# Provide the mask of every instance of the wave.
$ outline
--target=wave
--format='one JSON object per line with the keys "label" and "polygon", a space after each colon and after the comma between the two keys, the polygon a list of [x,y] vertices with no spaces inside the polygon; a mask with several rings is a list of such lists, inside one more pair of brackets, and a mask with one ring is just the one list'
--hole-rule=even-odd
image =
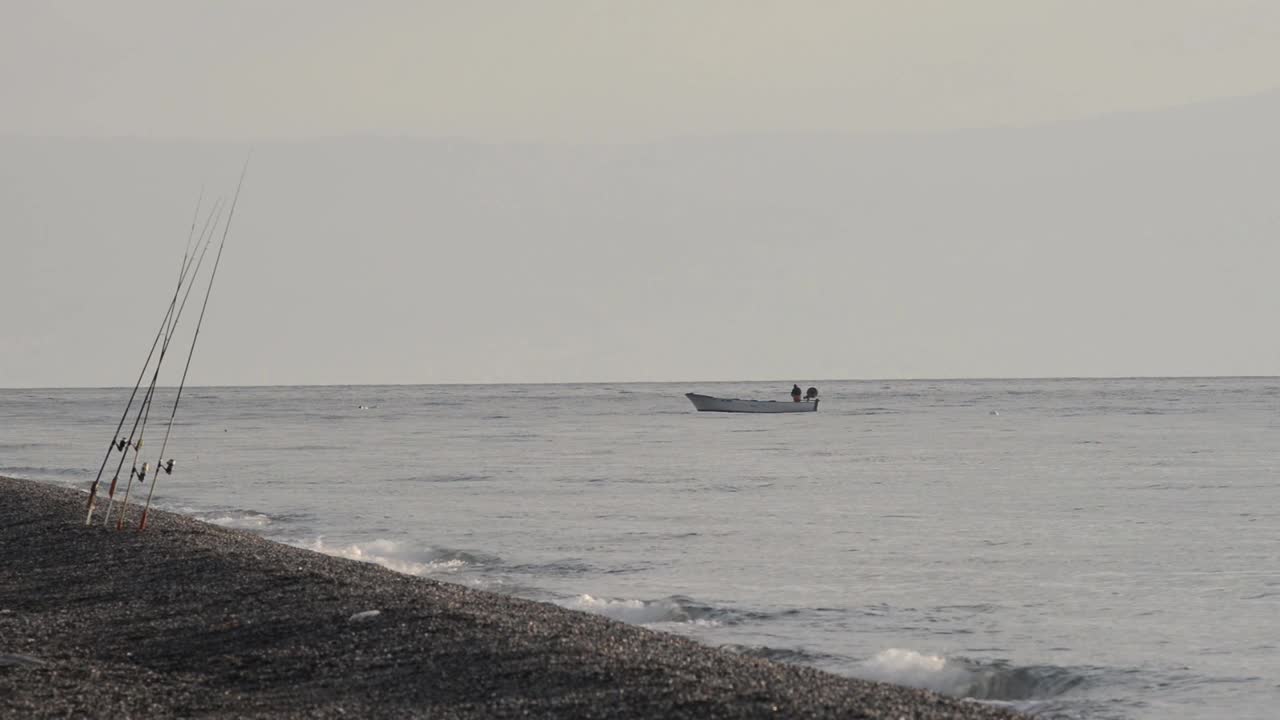
{"label": "wave", "polygon": [[786,648],[758,645],[729,644],[720,646],[720,648],[736,654],[789,664],[816,666],[828,665],[843,659],[834,655],[806,650],[802,648]]}
{"label": "wave", "polygon": [[[532,563],[506,566],[504,570],[510,573],[537,577],[542,576],[571,577],[613,572],[576,559],[565,559],[541,563]],[[620,573],[636,571],[629,568],[622,568],[615,571]]]}
{"label": "wave", "polygon": [[45,447],[54,447],[55,445],[51,443],[42,443],[22,442],[20,443],[0,443],[0,452],[6,452],[18,450],[28,450]]}
{"label": "wave", "polygon": [[1042,700],[1057,697],[1084,684],[1087,676],[1081,671],[1055,666],[1014,666],[1004,661],[980,662],[959,657],[955,658],[920,653],[909,649],[891,648],[858,665],[851,673],[860,678],[926,689],[948,695],[979,700],[1010,701]]}
{"label": "wave", "polygon": [[259,530],[278,525],[291,526],[312,519],[310,515],[303,513],[277,513],[271,514],[258,510],[228,506],[213,506],[197,507],[165,500],[158,500],[154,505],[158,509],[190,517],[203,522],[234,529]]}
{"label": "wave", "polygon": [[385,479],[385,482],[439,483],[466,482],[481,482],[493,480],[493,476],[487,475],[465,474],[444,474],[424,475],[404,476]]}
{"label": "wave", "polygon": [[768,614],[715,607],[698,602],[688,597],[677,595],[654,600],[615,598],[603,598],[582,594],[571,598],[556,600],[557,604],[567,608],[598,614],[631,624],[644,625],[668,623],[712,626],[733,625],[749,620],[767,618]]}
{"label": "wave", "polygon": [[212,511],[192,513],[193,517],[204,522],[230,528],[241,529],[262,529],[272,524],[273,518],[267,514],[254,511]]}
{"label": "wave", "polygon": [[87,468],[68,468],[21,466],[5,466],[0,468],[0,475],[29,478],[52,477],[79,477],[90,476],[95,472]]}
{"label": "wave", "polygon": [[309,542],[292,544],[324,554],[377,564],[397,572],[418,576],[425,576],[444,573],[455,573],[470,567],[495,565],[498,559],[494,557],[447,548],[415,548],[397,541],[382,539],[345,545],[328,545],[322,537]]}

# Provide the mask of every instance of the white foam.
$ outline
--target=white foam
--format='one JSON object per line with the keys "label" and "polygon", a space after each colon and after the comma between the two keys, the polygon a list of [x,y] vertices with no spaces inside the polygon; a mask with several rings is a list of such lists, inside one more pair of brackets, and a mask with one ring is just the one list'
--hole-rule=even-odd
{"label": "white foam", "polygon": [[157,502],[156,507],[170,512],[193,517],[200,521],[225,527],[239,529],[260,529],[272,525],[273,519],[265,513],[249,510],[224,509],[216,510],[201,509],[188,505],[180,505],[163,502]]}
{"label": "white foam", "polygon": [[321,553],[380,565],[389,569],[409,575],[423,576],[432,574],[457,572],[467,565],[465,560],[458,558],[443,558],[431,551],[425,552],[415,550],[395,541],[380,539],[368,542],[339,546],[326,544],[322,537],[301,546]]}
{"label": "white foam", "polygon": [[718,621],[706,619],[694,619],[686,609],[676,601],[668,599],[649,601],[634,599],[621,599],[599,598],[586,594],[565,600],[559,601],[560,605],[569,609],[584,611],[602,615],[631,624],[688,623],[710,626],[720,625]]}
{"label": "white foam", "polygon": [[1015,667],[1002,662],[980,664],[964,658],[948,658],[907,649],[891,648],[860,664],[853,674],[860,678],[916,687],[954,696],[989,702],[1031,701],[1060,696],[1083,682],[1084,678],[1078,673],[1066,668],[1045,666]]}
{"label": "white foam", "polygon": [[920,688],[953,695],[964,695],[973,683],[972,672],[962,664],[949,662],[944,656],[926,654],[908,649],[890,648],[863,662],[853,673],[860,678]]}
{"label": "white foam", "polygon": [[266,527],[272,523],[272,519],[267,515],[259,513],[246,513],[244,514],[232,514],[198,517],[205,522],[225,527],[241,529],[256,529]]}
{"label": "white foam", "polygon": [[359,612],[354,614],[349,618],[349,622],[359,622],[375,618],[381,614],[380,610],[375,609]]}

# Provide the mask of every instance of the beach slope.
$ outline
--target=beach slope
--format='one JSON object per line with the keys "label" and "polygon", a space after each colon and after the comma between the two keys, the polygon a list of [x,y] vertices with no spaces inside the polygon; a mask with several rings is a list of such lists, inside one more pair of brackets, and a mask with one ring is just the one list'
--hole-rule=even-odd
{"label": "beach slope", "polygon": [[116,532],[82,525],[86,495],[73,489],[0,477],[0,716],[7,718],[91,717],[640,718],[1014,718],[1009,711],[939,695],[735,655],[674,636],[567,609],[400,574],[372,565],[318,554],[168,513],[153,513],[146,533]]}

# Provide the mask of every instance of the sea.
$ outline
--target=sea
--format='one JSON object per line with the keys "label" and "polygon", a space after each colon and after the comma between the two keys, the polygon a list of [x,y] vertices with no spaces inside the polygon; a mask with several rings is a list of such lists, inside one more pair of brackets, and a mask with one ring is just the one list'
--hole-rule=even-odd
{"label": "sea", "polygon": [[[156,506],[285,543],[418,575],[604,615],[740,653],[1010,706],[1041,718],[1163,719],[1222,718],[1272,720],[1280,710],[1280,378],[835,381],[789,378],[769,383],[224,387],[186,388],[164,457],[176,459],[172,475],[158,474]],[[98,472],[131,389],[0,389],[0,474],[86,489]],[[758,415],[696,412],[683,393],[786,401],[792,383],[820,388],[817,413]],[[155,463],[175,392],[161,388],[145,431],[143,460]],[[121,457],[110,455],[107,479]]]}

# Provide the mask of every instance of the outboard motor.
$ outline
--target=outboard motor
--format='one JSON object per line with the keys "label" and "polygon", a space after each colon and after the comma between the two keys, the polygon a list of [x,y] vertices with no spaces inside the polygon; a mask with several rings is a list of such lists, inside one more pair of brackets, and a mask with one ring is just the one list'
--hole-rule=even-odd
{"label": "outboard motor", "polygon": [[815,387],[809,387],[805,395],[805,400],[816,400],[818,397],[818,389]]}

